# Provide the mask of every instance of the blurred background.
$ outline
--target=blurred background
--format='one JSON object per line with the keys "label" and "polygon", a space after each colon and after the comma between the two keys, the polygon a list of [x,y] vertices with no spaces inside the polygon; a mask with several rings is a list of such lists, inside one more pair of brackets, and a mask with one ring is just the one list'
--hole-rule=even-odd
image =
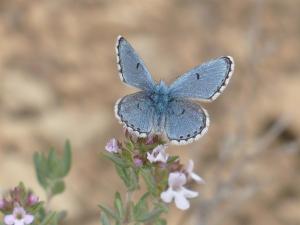
{"label": "blurred background", "polygon": [[171,225],[191,224],[204,225],[230,224],[257,225],[300,225],[300,152],[299,148],[300,122],[299,90],[300,86],[300,0],[229,0],[225,1],[211,0],[178,0],[170,1],[154,0],[148,1],[126,0],[0,0],[0,191],[4,191],[23,181],[44,199],[44,195],[35,178],[32,156],[35,151],[47,151],[52,146],[62,150],[66,137],[71,140],[74,151],[74,161],[71,173],[67,180],[67,192],[55,198],[51,207],[68,210],[69,214],[64,224],[81,225],[99,224],[99,211],[96,205],[100,202],[110,204],[114,192],[122,189],[122,183],[118,179],[111,164],[99,156],[106,142],[112,137],[123,139],[123,131],[114,116],[113,107],[116,99],[135,91],[121,83],[116,68],[115,43],[117,35],[121,34],[127,38],[143,59],[156,80],[162,79],[170,83],[180,74],[209,59],[224,55],[233,55],[236,65],[236,70],[225,92],[211,104],[202,104],[210,113],[211,125],[208,133],[198,141],[186,146],[170,146],[169,151],[182,157],[183,163],[192,157],[196,164],[195,170],[206,180],[207,185],[192,187],[202,193],[199,198],[193,200],[190,211],[182,212],[172,207],[168,220]]}

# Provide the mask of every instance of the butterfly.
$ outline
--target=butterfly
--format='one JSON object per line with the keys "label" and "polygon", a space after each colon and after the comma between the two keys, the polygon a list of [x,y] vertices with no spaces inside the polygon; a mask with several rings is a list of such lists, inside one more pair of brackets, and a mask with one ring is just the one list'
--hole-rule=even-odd
{"label": "butterfly", "polygon": [[234,67],[233,57],[225,56],[214,59],[200,65],[183,74],[178,78],[168,87],[163,81],[155,82],[142,60],[127,40],[123,37],[119,36],[116,43],[117,65],[121,81],[130,86],[140,89],[140,91],[126,96],[118,100],[115,105],[115,115],[128,131],[140,137],[146,137],[153,134],[162,134],[173,144],[186,144],[198,139],[207,132],[209,124],[209,118],[208,114],[204,108],[192,100],[212,101],[216,99],[223,91],[227,85],[233,73]]}

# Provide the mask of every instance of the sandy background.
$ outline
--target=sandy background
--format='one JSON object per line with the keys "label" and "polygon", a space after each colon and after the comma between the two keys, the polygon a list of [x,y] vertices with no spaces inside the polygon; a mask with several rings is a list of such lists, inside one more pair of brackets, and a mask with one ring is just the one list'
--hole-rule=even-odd
{"label": "sandy background", "polygon": [[184,147],[170,147],[170,153],[182,155],[184,161],[193,158],[196,163],[196,170],[208,183],[204,186],[193,187],[201,192],[201,197],[192,201],[193,207],[187,212],[183,213],[173,207],[169,216],[169,225],[194,224],[293,225],[300,224],[300,152],[299,148],[300,126],[299,90],[300,86],[300,0],[229,0],[225,1],[209,0],[176,0],[172,1],[158,0],[145,1],[137,0],[46,0],[0,0],[0,190],[3,191],[15,185],[21,180],[44,196],[35,179],[31,154],[36,151],[47,151],[51,145],[61,150],[65,139],[70,138],[74,151],[74,164],[68,180],[66,194],[55,197],[51,207],[69,210],[69,216],[64,224],[81,225],[99,224],[99,213],[96,203],[103,202],[109,204],[115,190],[122,190],[122,184],[118,179],[110,163],[99,157],[98,152],[102,151],[107,140],[112,137],[122,138],[122,130],[113,113],[113,105],[118,98],[134,91],[121,83],[117,74],[114,45],[117,35],[122,34],[129,40],[142,57],[156,80],[162,79],[170,82],[182,73],[208,59],[223,55],[231,55],[235,58],[236,69],[232,79],[224,94],[211,104],[202,104],[210,112],[211,124],[208,134],[199,141]]}

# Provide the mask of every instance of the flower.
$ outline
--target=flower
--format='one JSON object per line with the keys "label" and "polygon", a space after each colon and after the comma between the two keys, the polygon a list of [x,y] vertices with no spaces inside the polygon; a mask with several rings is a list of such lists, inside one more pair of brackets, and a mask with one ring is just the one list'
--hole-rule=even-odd
{"label": "flower", "polygon": [[153,135],[149,135],[146,140],[146,144],[149,145],[153,144],[154,142],[154,136]]}
{"label": "flower", "polygon": [[205,183],[204,179],[200,177],[200,176],[193,172],[194,164],[193,160],[189,160],[187,165],[185,169],[186,174],[187,172],[187,177],[197,182],[197,183],[201,183],[203,184]]}
{"label": "flower", "polygon": [[120,150],[118,142],[115,138],[113,138],[109,140],[105,147],[106,151],[113,153],[118,153]]}
{"label": "flower", "polygon": [[148,151],[147,154],[147,159],[152,163],[157,162],[161,162],[166,163],[168,159],[168,154],[166,154],[165,149],[166,147],[163,145],[158,145],[158,146],[154,148],[151,154]]}
{"label": "flower", "polygon": [[34,220],[34,216],[29,214],[26,214],[26,212],[22,207],[18,206],[14,208],[13,212],[14,213],[10,215],[6,215],[4,218],[4,221],[6,225],[18,225],[31,224]]}
{"label": "flower", "polygon": [[138,155],[136,155],[133,157],[133,161],[136,167],[139,167],[143,166],[143,159]]}
{"label": "flower", "polygon": [[185,185],[187,181],[186,175],[184,173],[180,172],[174,172],[169,174],[168,182],[169,188],[165,191],[161,193],[161,198],[164,202],[169,203],[170,203],[174,198],[176,207],[182,210],[187,210],[190,206],[190,204],[187,198],[193,198],[198,196],[197,192],[186,189],[186,188],[182,186]]}
{"label": "flower", "polygon": [[34,205],[39,202],[39,197],[31,193],[30,193],[27,198],[27,203],[30,205]]}
{"label": "flower", "polygon": [[3,209],[5,206],[5,200],[4,199],[0,199],[0,209]]}

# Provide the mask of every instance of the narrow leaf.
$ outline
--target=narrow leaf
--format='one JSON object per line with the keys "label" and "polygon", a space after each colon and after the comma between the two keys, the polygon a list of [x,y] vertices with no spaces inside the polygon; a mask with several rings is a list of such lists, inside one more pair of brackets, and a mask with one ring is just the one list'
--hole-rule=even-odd
{"label": "narrow leaf", "polygon": [[35,153],[33,158],[34,162],[35,170],[38,181],[41,186],[46,190],[48,186],[48,183],[46,177],[46,172],[47,168],[46,167],[46,161],[44,157],[39,153]]}
{"label": "narrow leaf", "polygon": [[39,224],[42,225],[48,225],[52,223],[54,223],[54,222],[56,219],[56,214],[55,212],[51,212],[51,213],[47,215],[45,219]]}
{"label": "narrow leaf", "polygon": [[138,217],[138,221],[143,222],[150,221],[148,220],[153,220],[160,216],[160,214],[164,212],[164,210],[160,208],[154,208],[151,212],[143,214],[139,219]]}
{"label": "narrow leaf", "polygon": [[128,164],[116,154],[112,153],[103,153],[106,158],[112,161],[119,166],[124,167],[128,167]]}
{"label": "narrow leaf", "polygon": [[134,217],[137,220],[139,220],[140,217],[148,211],[147,200],[146,202],[148,195],[149,197],[149,193],[148,192],[146,193],[140,198],[138,202],[134,207],[133,209]]}
{"label": "narrow leaf", "polygon": [[120,221],[123,221],[124,216],[125,212],[123,205],[123,204],[120,193],[118,192],[116,192],[115,196],[114,205],[116,209],[118,217]]}
{"label": "narrow leaf", "polygon": [[64,181],[60,180],[61,181],[56,181],[53,185],[51,189],[51,193],[54,195],[60,194],[60,193],[64,192],[65,188],[65,184]]}
{"label": "narrow leaf", "polygon": [[154,224],[155,225],[167,225],[167,221],[164,219],[163,219],[160,218],[156,220]]}
{"label": "narrow leaf", "polygon": [[151,169],[144,168],[146,169],[142,169],[141,172],[142,175],[146,184],[148,190],[152,195],[156,196],[157,194],[157,187],[156,182],[153,176],[152,177]]}
{"label": "narrow leaf", "polygon": [[110,225],[109,219],[108,218],[105,212],[101,212],[100,219],[102,225]]}
{"label": "narrow leaf", "polygon": [[97,206],[109,216],[115,219],[116,220],[118,220],[118,216],[113,212],[113,210],[103,205],[100,204]]}
{"label": "narrow leaf", "polygon": [[65,144],[64,150],[63,161],[63,174],[61,175],[66,176],[69,172],[71,167],[72,161],[72,156],[71,145],[69,140],[67,140]]}

